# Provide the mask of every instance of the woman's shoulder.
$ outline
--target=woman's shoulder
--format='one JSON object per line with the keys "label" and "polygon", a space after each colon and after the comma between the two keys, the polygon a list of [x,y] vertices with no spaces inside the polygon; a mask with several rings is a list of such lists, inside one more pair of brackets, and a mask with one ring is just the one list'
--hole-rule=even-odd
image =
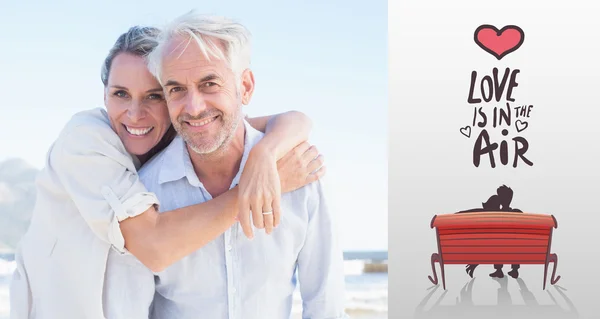
{"label": "woman's shoulder", "polygon": [[123,143],[117,133],[113,130],[106,112],[104,109],[97,108],[79,112],[73,115],[65,125],[50,149],[47,155],[48,160],[56,163],[71,162],[73,157],[90,156],[90,157],[101,156],[110,158],[120,165],[125,165],[133,169],[139,166],[139,162],[136,157],[128,153]]}
{"label": "woman's shoulder", "polygon": [[57,142],[66,141],[69,143],[94,145],[99,143],[103,144],[107,143],[111,145],[123,148],[122,142],[119,137],[112,128],[107,112],[101,108],[96,108],[78,112],[73,115],[65,125],[59,134]]}
{"label": "woman's shoulder", "polygon": [[85,149],[90,152],[118,154],[122,156],[130,157],[117,133],[112,128],[106,110],[99,108],[79,112],[73,115],[63,128],[55,142],[55,146],[65,151],[78,153]]}
{"label": "woman's shoulder", "polygon": [[112,130],[109,118],[107,113],[104,109],[100,108],[88,109],[90,110],[81,111],[73,115],[67,123],[63,129],[63,133],[68,133],[82,129],[91,128],[102,131],[107,130]]}

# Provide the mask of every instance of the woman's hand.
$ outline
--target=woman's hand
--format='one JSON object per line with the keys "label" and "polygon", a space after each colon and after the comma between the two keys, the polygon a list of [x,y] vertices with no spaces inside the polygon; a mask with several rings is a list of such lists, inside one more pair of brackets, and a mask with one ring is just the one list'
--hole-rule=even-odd
{"label": "woman's hand", "polygon": [[316,181],[325,174],[324,158],[321,154],[320,155],[315,145],[311,146],[307,142],[303,142],[279,160],[277,164],[281,182],[281,188],[284,193],[296,190],[308,184]]}
{"label": "woman's hand", "polygon": [[250,152],[239,182],[239,205],[240,211],[239,220],[246,236],[252,239],[253,233],[250,221],[250,210],[252,214],[253,225],[260,229],[264,228],[267,234],[271,233],[273,228],[279,224],[281,215],[280,206],[281,192],[289,192],[300,188],[321,178],[326,173],[323,164],[323,156],[319,154],[317,148],[304,142],[289,152],[277,162],[274,154],[257,144]]}

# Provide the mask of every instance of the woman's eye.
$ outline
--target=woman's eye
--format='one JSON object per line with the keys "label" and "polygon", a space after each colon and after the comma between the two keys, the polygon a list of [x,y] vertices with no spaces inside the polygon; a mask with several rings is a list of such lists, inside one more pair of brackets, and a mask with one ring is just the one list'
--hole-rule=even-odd
{"label": "woman's eye", "polygon": [[114,92],[115,97],[116,96],[122,98],[126,98],[128,96],[126,92],[121,90]]}
{"label": "woman's eye", "polygon": [[163,96],[159,94],[152,94],[148,96],[148,99],[153,100],[162,100],[163,98]]}

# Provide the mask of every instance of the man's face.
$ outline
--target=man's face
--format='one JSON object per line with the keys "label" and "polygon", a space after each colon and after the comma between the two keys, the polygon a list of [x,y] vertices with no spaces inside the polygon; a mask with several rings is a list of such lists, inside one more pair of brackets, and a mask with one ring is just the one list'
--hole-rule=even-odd
{"label": "man's face", "polygon": [[[163,57],[162,78],[170,117],[174,127],[193,151],[199,154],[207,154],[215,152],[230,141],[242,121],[243,115],[241,111],[243,97],[247,97],[246,86],[241,83],[239,92],[236,88],[235,77],[225,61],[211,57],[210,61],[205,57],[195,41],[188,42],[188,38],[180,37],[172,40],[167,47],[168,55]],[[248,70],[242,78],[248,77]],[[253,79],[250,71],[250,76],[253,86]]]}

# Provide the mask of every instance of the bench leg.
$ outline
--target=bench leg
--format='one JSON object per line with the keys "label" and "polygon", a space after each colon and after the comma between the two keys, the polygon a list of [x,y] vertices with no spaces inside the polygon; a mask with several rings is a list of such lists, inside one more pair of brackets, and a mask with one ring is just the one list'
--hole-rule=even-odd
{"label": "bench leg", "polygon": [[437,273],[435,268],[435,264],[436,262],[440,264],[442,280],[442,282],[444,290],[446,290],[445,281],[445,279],[444,266],[440,256],[438,253],[433,253],[431,257],[431,264],[433,275],[435,277],[428,276],[429,280],[435,285],[437,285],[439,281],[438,280]]}
{"label": "bench leg", "polygon": [[550,263],[554,263],[554,265],[552,275],[550,281],[552,285],[556,284],[562,276],[555,277],[558,263],[558,258],[556,254],[550,254],[544,268],[544,281],[543,288],[545,291],[546,284],[548,267]]}

